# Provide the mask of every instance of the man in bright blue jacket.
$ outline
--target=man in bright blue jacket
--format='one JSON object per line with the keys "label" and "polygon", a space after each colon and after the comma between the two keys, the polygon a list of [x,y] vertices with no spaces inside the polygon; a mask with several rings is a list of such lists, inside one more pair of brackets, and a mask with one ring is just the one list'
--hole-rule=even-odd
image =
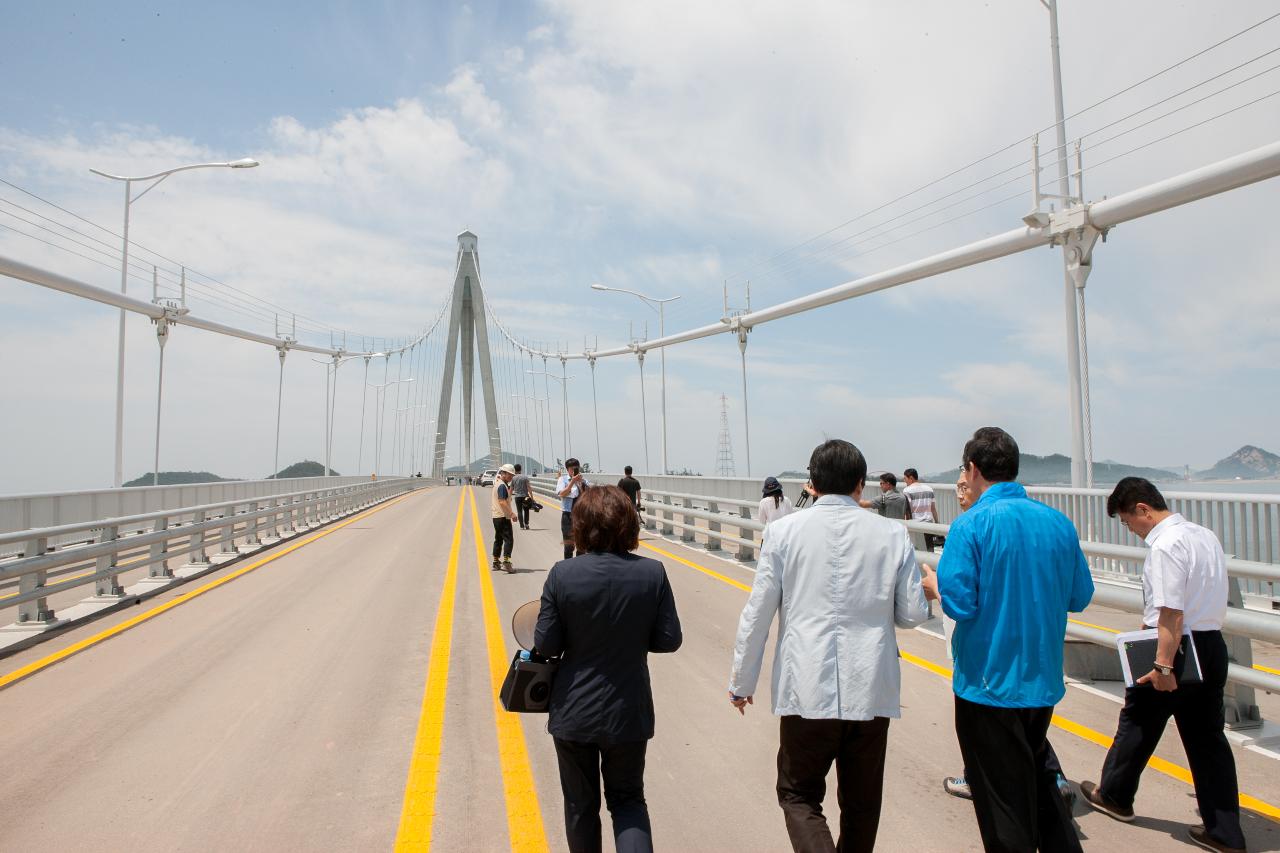
{"label": "man in bright blue jacket", "polygon": [[1016,481],[1020,453],[1014,439],[998,427],[979,428],[963,450],[964,476],[976,504],[952,524],[938,568],[938,584],[944,611],[957,622],[953,638],[956,730],[986,851],[1081,850],[1071,819],[1057,789],[1055,775],[1045,769],[1046,737],[1054,706],[1065,694],[1062,665],[1067,612],[1083,611],[1093,596],[1093,583],[1072,522],[1061,513],[1030,498]]}

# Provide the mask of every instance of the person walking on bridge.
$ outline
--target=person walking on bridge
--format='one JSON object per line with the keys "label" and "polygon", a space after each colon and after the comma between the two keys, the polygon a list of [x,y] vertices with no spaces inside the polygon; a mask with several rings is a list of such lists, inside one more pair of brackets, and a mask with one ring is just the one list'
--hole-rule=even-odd
{"label": "person walking on bridge", "polygon": [[640,502],[641,486],[640,482],[633,476],[633,470],[632,466],[628,465],[624,467],[624,477],[619,480],[617,486],[624,491],[632,502],[638,514],[642,514]]}
{"label": "person walking on bridge", "polygon": [[[779,622],[772,678],[773,712],[781,718],[776,792],[795,851],[873,851],[880,817],[889,719],[900,717],[900,673],[895,628],[918,625],[928,617],[919,569],[905,526],[859,509],[858,502],[865,484],[866,462],[860,451],[848,441],[830,440],[813,450],[808,467],[816,500],[812,508],[772,521],[761,549],[753,589],[739,621],[729,685],[729,700],[742,714],[754,698],[768,636],[776,612]],[[828,771],[836,763],[841,826],[837,845],[822,811]]]}
{"label": "person walking on bridge", "polygon": [[[1088,805],[1125,823],[1134,820],[1133,805],[1142,773],[1172,715],[1187,756],[1202,824],[1189,829],[1190,840],[1207,850],[1244,852],[1246,843],[1241,829],[1237,775],[1231,748],[1224,734],[1224,690],[1230,657],[1220,629],[1227,612],[1229,583],[1223,548],[1213,532],[1170,511],[1164,497],[1149,480],[1128,476],[1117,484],[1107,501],[1107,513],[1144,540],[1150,550],[1143,564],[1144,626],[1158,631],[1154,668],[1127,689],[1114,740],[1105,759],[1100,783],[1081,782],[1081,790]],[[1189,635],[1203,676],[1199,682],[1180,683],[1174,671],[1182,652],[1183,638]]]}
{"label": "person walking on bridge", "polygon": [[493,549],[493,570],[502,569],[509,573],[514,571],[511,560],[514,539],[512,523],[517,517],[512,505],[510,484],[515,474],[514,466],[505,463],[499,470],[491,495],[491,506],[495,535]]}
{"label": "person walking on bridge", "polygon": [[1030,498],[1017,480],[1020,450],[1011,435],[996,427],[977,429],[963,451],[963,471],[974,505],[952,523],[938,566],[938,587],[944,612],[957,622],[952,638],[954,657],[955,726],[985,851],[1080,851],[1080,842],[1047,760],[1047,733],[1055,704],[1064,697],[1063,656],[1067,613],[1083,611],[1093,597],[1093,582],[1073,524],[1064,514]]}
{"label": "person walking on bridge", "polygon": [[859,503],[863,508],[874,509],[882,516],[892,519],[906,520],[911,517],[910,505],[907,498],[896,490],[897,481],[896,476],[887,472],[880,475],[879,479],[880,493],[872,499],[860,499]]}
{"label": "person walking on bridge", "polygon": [[792,513],[795,509],[789,499],[785,497],[781,484],[776,477],[770,476],[765,479],[762,488],[762,498],[758,505],[756,519],[767,528],[773,522]]}
{"label": "person walking on bridge", "polygon": [[568,559],[574,556],[575,545],[572,536],[572,526],[571,515],[576,501],[591,485],[582,474],[579,460],[571,457],[565,461],[565,472],[557,478],[556,493],[561,501],[561,528],[564,551],[563,558]]}
{"label": "person walking on bridge", "polygon": [[554,564],[544,583],[534,645],[541,654],[562,656],[549,701],[548,730],[554,739],[564,800],[565,827],[571,853],[598,853],[601,849],[600,784],[603,777],[605,801],[612,819],[615,848],[619,853],[648,853],[653,850],[651,824],[645,800],[643,779],[647,743],[655,734],[655,715],[647,661],[648,653],[673,653],[682,645],[682,634],[674,597],[662,562],[631,553],[638,547],[639,519],[628,496],[614,485],[587,489],[572,509],[572,536],[580,556]]}
{"label": "person walking on bridge", "polygon": [[530,504],[533,500],[530,485],[530,479],[528,475],[523,473],[521,464],[516,463],[513,467],[515,474],[511,484],[511,492],[517,513],[518,524],[522,530],[529,530]]}
{"label": "person walking on bridge", "polygon": [[[940,517],[937,509],[935,492],[931,487],[920,482],[917,468],[906,468],[903,474],[904,485],[902,493],[909,503],[911,520],[935,523],[940,523]],[[938,537],[933,534],[922,534],[912,533],[912,539],[919,549],[933,551]]]}

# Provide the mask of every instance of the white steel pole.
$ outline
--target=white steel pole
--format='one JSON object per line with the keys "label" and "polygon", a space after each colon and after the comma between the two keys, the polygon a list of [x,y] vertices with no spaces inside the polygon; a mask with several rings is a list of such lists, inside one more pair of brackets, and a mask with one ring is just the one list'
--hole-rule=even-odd
{"label": "white steel pole", "polygon": [[369,362],[370,358],[366,355],[364,358],[364,373],[362,399],[361,419],[360,434],[358,448],[358,462],[356,468],[356,473],[362,474],[363,470],[363,444],[365,424],[367,397],[367,381]]}
{"label": "white steel pole", "polygon": [[743,394],[744,430],[746,453],[746,476],[751,478],[751,460],[748,403],[748,388],[745,355],[747,340],[745,330],[739,330],[739,344],[740,348]]}
{"label": "white steel pole", "polygon": [[287,349],[283,346],[278,349],[279,359],[279,372],[277,402],[277,414],[275,438],[275,449],[273,459],[273,468],[270,477],[277,478],[280,470],[278,462],[279,457],[280,433],[282,406],[283,372]]}
{"label": "white steel pole", "polygon": [[157,382],[155,444],[153,470],[153,486],[158,486],[161,427],[162,399],[165,346],[168,334],[168,324],[166,320],[160,318],[157,322],[157,338],[159,347],[158,377]]}
{"label": "white steel pole", "polygon": [[595,430],[595,435],[597,451],[596,465],[600,471],[605,471],[600,448],[600,440],[598,414],[598,406],[595,369],[597,360],[593,357],[589,359],[591,371],[593,404],[593,414]]}
{"label": "white steel pole", "polygon": [[[124,382],[125,360],[126,310],[122,307],[119,312],[118,329],[118,348],[115,423],[114,487],[121,488],[123,481],[123,437],[124,415]],[[130,206],[131,204],[131,181],[125,180],[125,195],[121,271],[121,295],[127,294]]]}
{"label": "white steel pole", "polygon": [[325,391],[324,414],[325,433],[324,446],[324,467],[321,476],[326,476],[329,469],[330,428],[331,430],[330,417],[330,365],[324,362],[326,388]]}
{"label": "white steel pole", "polygon": [[637,351],[640,376],[640,382],[643,438],[645,457],[645,473],[650,474],[649,449],[647,431],[647,409],[645,399],[645,389],[643,365],[644,365],[644,351]]}
{"label": "white steel pole", "polygon": [[[1066,353],[1068,372],[1068,403],[1071,439],[1071,474],[1073,487],[1083,487],[1087,481],[1081,380],[1079,326],[1075,286],[1067,270],[1068,250],[1064,245],[1063,252],[1064,313],[1067,349]],[[1058,202],[1064,206],[1070,193],[1066,147],[1065,117],[1061,71],[1057,8],[1057,0],[1043,0],[1050,16],[1050,35],[1059,185],[1058,194],[1065,197]]]}
{"label": "white steel pole", "polygon": [[[664,476],[670,473],[668,458],[667,427],[665,376],[665,358],[666,348],[662,347],[660,351],[660,361],[661,383],[660,395],[661,399],[661,442],[662,472]],[[659,300],[660,338],[665,336],[665,300]]]}

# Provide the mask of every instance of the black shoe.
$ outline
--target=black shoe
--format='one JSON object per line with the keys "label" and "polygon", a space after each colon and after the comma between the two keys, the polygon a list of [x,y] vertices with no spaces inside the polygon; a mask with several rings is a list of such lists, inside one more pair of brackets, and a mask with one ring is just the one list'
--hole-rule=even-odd
{"label": "black shoe", "polygon": [[503,567],[500,561],[495,560],[492,565],[492,570],[499,570]]}
{"label": "black shoe", "polygon": [[1134,820],[1133,808],[1120,806],[1102,795],[1096,784],[1090,781],[1082,781],[1080,785],[1080,790],[1087,804],[1096,810],[1100,811],[1117,820],[1128,823]]}
{"label": "black shoe", "polygon": [[1246,853],[1245,848],[1230,847],[1211,837],[1203,825],[1194,825],[1189,830],[1189,839],[1194,843],[1205,849],[1222,853]]}

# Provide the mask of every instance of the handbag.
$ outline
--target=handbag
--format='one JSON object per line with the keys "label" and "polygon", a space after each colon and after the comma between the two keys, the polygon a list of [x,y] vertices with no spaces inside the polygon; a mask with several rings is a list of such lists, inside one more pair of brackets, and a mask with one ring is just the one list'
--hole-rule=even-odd
{"label": "handbag", "polygon": [[504,710],[515,713],[547,713],[554,679],[560,660],[543,656],[534,651],[521,650],[515,654],[499,692],[499,699]]}

